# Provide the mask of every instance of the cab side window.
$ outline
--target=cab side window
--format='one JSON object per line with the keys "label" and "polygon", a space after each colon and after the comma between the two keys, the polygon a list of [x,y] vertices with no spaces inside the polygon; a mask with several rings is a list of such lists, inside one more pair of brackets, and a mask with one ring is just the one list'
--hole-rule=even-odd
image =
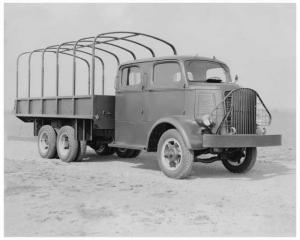
{"label": "cab side window", "polygon": [[182,85],[182,76],[180,67],[179,63],[175,62],[168,62],[164,63],[154,64],[153,79],[153,83],[154,87],[161,88],[168,88],[177,87],[181,85]]}
{"label": "cab side window", "polygon": [[122,73],[121,80],[121,84],[122,88],[131,88],[131,87],[135,88],[135,87],[140,85],[142,81],[141,74],[141,72],[139,68],[140,67],[134,66],[130,67],[127,67],[123,68]]}

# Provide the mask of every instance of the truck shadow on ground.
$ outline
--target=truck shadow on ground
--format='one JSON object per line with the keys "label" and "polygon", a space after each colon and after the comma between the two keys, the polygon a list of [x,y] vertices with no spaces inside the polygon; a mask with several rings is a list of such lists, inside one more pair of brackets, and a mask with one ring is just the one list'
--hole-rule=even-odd
{"label": "truck shadow on ground", "polygon": [[[254,167],[250,172],[243,174],[235,174],[228,171],[223,165],[220,161],[209,164],[199,163],[194,163],[192,173],[189,179],[206,178],[219,178],[236,180],[253,181],[263,180],[279,176],[287,175],[295,173],[295,169],[287,167],[287,165],[283,163],[277,161],[273,159],[266,160],[262,160],[258,159]],[[160,171],[156,158],[156,154],[143,154],[136,158],[120,158],[115,155],[109,156],[99,156],[92,153],[87,153],[87,159],[82,162],[116,162],[114,161],[123,162],[127,162],[133,165],[129,167],[140,169],[144,169],[152,171]]]}

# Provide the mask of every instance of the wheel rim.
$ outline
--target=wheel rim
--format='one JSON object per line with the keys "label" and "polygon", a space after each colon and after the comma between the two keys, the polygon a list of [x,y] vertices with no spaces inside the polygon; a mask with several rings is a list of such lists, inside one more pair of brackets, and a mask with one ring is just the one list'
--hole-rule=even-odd
{"label": "wheel rim", "polygon": [[161,154],[162,163],[165,168],[169,170],[173,171],[178,169],[182,162],[182,149],[180,144],[177,140],[173,138],[168,138],[163,144]]}
{"label": "wheel rim", "polygon": [[245,155],[243,156],[238,156],[232,160],[231,159],[227,159],[230,165],[237,167],[243,164],[246,158],[247,152],[244,150],[240,152]]}
{"label": "wheel rim", "polygon": [[44,154],[46,154],[48,152],[49,148],[49,144],[48,137],[47,133],[43,132],[45,133],[42,133],[40,138],[39,141],[39,145],[40,151]]}
{"label": "wheel rim", "polygon": [[59,143],[58,146],[59,152],[62,158],[64,158],[68,156],[70,152],[70,149],[69,138],[67,134],[64,133],[60,135],[58,143]]}

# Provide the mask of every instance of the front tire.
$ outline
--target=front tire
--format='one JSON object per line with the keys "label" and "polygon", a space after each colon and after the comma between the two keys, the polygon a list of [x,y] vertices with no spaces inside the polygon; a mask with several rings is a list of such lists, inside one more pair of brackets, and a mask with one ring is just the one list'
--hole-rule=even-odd
{"label": "front tire", "polygon": [[[254,148],[247,148],[244,150],[242,152],[244,156],[239,155],[236,157],[235,158],[234,154],[230,160],[228,157],[222,159],[222,162],[226,169],[233,173],[245,173],[251,170],[253,167],[256,161],[257,157],[257,150],[254,146]],[[241,152],[236,152],[239,153]]]}
{"label": "front tire", "polygon": [[174,129],[170,129],[163,134],[160,139],[158,145],[158,150],[157,155],[159,166],[162,172],[167,176],[172,178],[181,179],[185,178],[189,176],[191,172],[193,164],[194,156],[193,152],[188,149],[185,144],[182,137],[178,131]]}
{"label": "front tire", "polygon": [[57,138],[57,151],[60,159],[65,162],[70,162],[75,161],[78,156],[79,147],[79,143],[80,142],[75,139],[75,131],[73,127],[69,126],[64,126],[59,130]]}
{"label": "front tire", "polygon": [[44,158],[54,158],[56,155],[56,136],[57,136],[56,132],[52,126],[48,125],[45,125],[41,127],[38,134],[38,148],[40,156]]}

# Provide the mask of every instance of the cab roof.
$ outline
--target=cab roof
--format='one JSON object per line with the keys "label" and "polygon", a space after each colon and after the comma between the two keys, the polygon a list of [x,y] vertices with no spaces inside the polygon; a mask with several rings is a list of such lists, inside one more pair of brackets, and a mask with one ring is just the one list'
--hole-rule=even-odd
{"label": "cab roof", "polygon": [[145,58],[129,61],[120,64],[120,66],[133,64],[147,62],[163,61],[168,60],[175,60],[179,61],[192,60],[202,60],[218,62],[218,63],[223,64],[227,66],[227,64],[215,58],[202,57],[198,56],[180,55],[174,55],[170,56],[156,57],[149,58]]}

